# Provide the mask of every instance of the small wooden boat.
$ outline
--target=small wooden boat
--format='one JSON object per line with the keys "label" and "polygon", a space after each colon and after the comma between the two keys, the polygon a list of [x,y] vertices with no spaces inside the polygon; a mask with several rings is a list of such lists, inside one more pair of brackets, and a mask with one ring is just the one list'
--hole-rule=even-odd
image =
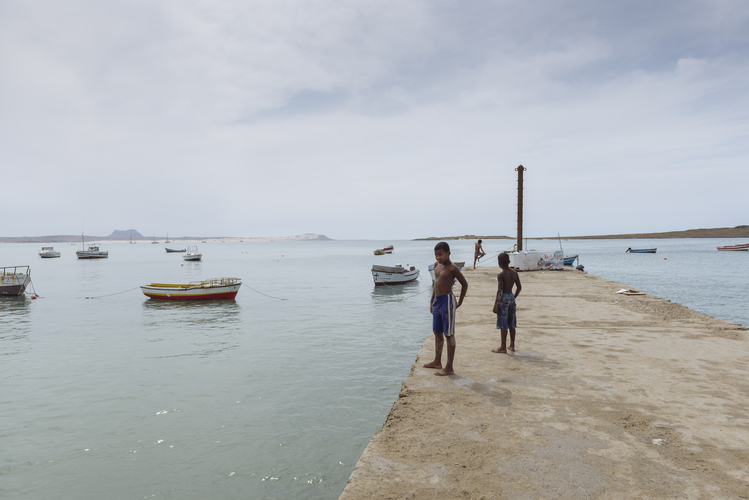
{"label": "small wooden boat", "polygon": [[397,285],[406,283],[418,279],[420,271],[413,266],[408,266],[404,267],[400,264],[396,264],[394,267],[386,266],[373,265],[371,270],[375,286],[390,285]]}
{"label": "small wooden boat", "polygon": [[143,293],[151,299],[174,300],[212,300],[217,299],[230,300],[234,300],[242,284],[240,278],[214,278],[206,280],[191,282],[187,284],[175,284],[153,283],[146,285],[140,287]]}
{"label": "small wooden boat", "polygon": [[392,254],[394,249],[393,245],[389,245],[381,249],[378,249],[374,251],[374,255],[379,255]]}
{"label": "small wooden boat", "polygon": [[573,262],[578,259],[579,255],[575,254],[577,255],[568,256],[564,257],[564,265],[567,266],[571,266],[575,263]]}
{"label": "small wooden boat", "polygon": [[44,258],[57,258],[61,256],[61,254],[59,251],[55,251],[53,247],[49,246],[44,246],[39,253],[39,257]]}
{"label": "small wooden boat", "polygon": [[200,261],[202,258],[202,254],[198,251],[197,246],[188,246],[187,252],[183,256],[184,261]]}
{"label": "small wooden boat", "polygon": [[9,267],[0,267],[0,295],[21,296],[24,292],[31,280],[30,275],[30,266],[11,266]]}
{"label": "small wooden boat", "polygon": [[657,249],[658,248],[644,249],[635,249],[629,248],[624,252],[627,253],[656,253]]}
{"label": "small wooden boat", "polygon": [[183,253],[187,251],[184,249],[175,249],[165,248],[166,252],[169,253]]}
{"label": "small wooden boat", "polygon": [[749,251],[749,244],[739,244],[737,245],[723,246],[717,247],[717,250],[722,251]]}

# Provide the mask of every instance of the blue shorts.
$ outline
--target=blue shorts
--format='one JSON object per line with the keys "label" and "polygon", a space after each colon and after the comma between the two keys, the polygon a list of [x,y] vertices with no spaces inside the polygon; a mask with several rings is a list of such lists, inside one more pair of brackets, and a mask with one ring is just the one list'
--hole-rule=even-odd
{"label": "blue shorts", "polygon": [[457,307],[455,296],[450,294],[435,297],[433,304],[433,332],[443,334],[447,337],[455,335],[455,319]]}
{"label": "blue shorts", "polygon": [[498,303],[497,324],[497,329],[516,329],[516,306],[514,294],[502,294]]}

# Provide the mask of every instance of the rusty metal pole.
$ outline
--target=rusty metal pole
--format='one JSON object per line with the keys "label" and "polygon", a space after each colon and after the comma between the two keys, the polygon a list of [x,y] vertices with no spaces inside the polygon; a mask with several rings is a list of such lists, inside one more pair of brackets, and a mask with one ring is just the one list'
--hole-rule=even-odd
{"label": "rusty metal pole", "polygon": [[518,197],[517,220],[517,242],[516,246],[519,253],[523,248],[522,240],[523,236],[523,171],[528,170],[521,165],[520,165],[514,170],[518,172]]}

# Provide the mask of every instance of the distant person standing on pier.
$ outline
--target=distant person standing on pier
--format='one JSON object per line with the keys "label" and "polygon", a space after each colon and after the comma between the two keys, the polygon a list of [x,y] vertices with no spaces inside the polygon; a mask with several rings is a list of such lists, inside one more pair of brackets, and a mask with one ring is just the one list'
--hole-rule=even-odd
{"label": "distant person standing on pier", "polygon": [[[455,317],[457,309],[462,303],[466,294],[468,286],[466,281],[460,270],[450,261],[450,248],[446,242],[439,242],[434,249],[436,261],[434,268],[435,278],[433,286],[433,292],[430,303],[430,311],[433,315],[433,331],[435,338],[435,360],[422,366],[426,368],[439,368],[435,375],[441,376],[454,374],[453,363],[456,346],[455,335]],[[460,296],[457,302],[452,290],[452,286],[456,278],[461,286]],[[443,367],[441,359],[445,339],[447,339],[447,364]]]}
{"label": "distant person standing on pier", "polygon": [[480,238],[477,243],[475,243],[474,263],[473,264],[474,269],[475,269],[477,261],[479,261],[481,257],[485,256],[486,254],[483,249],[482,246],[482,241]]}
{"label": "distant person standing on pier", "polygon": [[[520,294],[522,287],[518,273],[509,267],[510,258],[507,253],[500,253],[498,257],[498,262],[502,272],[497,276],[498,282],[498,290],[493,308],[493,312],[497,314],[497,328],[501,330],[501,346],[497,349],[493,349],[492,352],[499,353],[507,353],[507,350],[515,352],[516,318],[516,307],[515,298]],[[506,347],[506,341],[508,328],[510,333],[510,344]],[[513,286],[517,287],[513,294]]]}

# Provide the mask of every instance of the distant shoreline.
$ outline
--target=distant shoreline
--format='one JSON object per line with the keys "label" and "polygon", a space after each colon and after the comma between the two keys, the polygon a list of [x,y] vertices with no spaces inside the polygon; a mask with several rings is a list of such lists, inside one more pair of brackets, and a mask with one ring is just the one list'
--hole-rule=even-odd
{"label": "distant shoreline", "polygon": [[[218,242],[227,241],[231,242],[248,241],[332,241],[327,236],[310,233],[306,234],[293,236],[249,237],[231,237],[223,236],[201,237],[190,236],[178,237],[170,237],[170,242],[200,242],[204,241],[213,242]],[[0,237],[0,243],[81,243],[81,235],[47,235],[49,236],[13,237]],[[121,236],[102,236],[84,235],[85,242],[128,242],[132,240]],[[151,237],[140,236],[132,238],[133,243],[139,243],[148,244],[156,241],[160,244],[166,243],[166,237],[161,237],[157,238]]]}
{"label": "distant shoreline", "polygon": [[[749,238],[749,225],[742,225],[731,228],[724,228],[694,229],[679,231],[652,233],[619,234],[609,235],[581,236],[565,236],[562,238],[566,240],[581,239],[663,239],[686,238]],[[463,236],[435,237],[419,238],[412,241],[451,240],[491,240],[502,239],[513,240],[517,238],[506,236],[489,236],[465,235]],[[556,239],[559,236],[533,237],[528,236],[527,238],[535,240]]]}

